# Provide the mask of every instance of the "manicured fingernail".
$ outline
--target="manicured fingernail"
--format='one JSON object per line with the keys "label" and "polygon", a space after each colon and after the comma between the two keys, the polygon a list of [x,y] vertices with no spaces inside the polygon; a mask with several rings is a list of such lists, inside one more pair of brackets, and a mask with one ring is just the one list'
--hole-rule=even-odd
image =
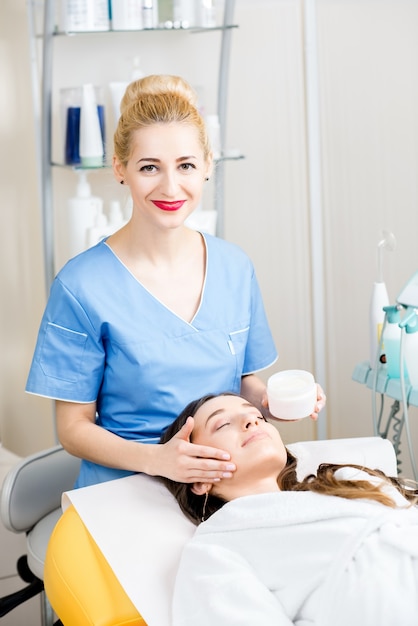
{"label": "manicured fingernail", "polygon": [[229,470],[234,471],[236,469],[234,464],[232,463],[226,465],[226,470]]}
{"label": "manicured fingernail", "polygon": [[222,459],[227,460],[231,459],[230,458],[230,455],[228,454],[223,454],[222,457]]}
{"label": "manicured fingernail", "polygon": [[225,472],[222,474],[223,478],[228,478],[232,477],[232,473],[230,472]]}

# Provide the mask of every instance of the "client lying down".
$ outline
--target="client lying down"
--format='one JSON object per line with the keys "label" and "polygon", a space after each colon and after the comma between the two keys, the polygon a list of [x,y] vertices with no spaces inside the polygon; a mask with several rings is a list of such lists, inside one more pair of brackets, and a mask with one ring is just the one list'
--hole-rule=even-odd
{"label": "client lying down", "polygon": [[418,509],[414,505],[416,492],[403,487],[398,480],[385,477],[382,473],[357,466],[320,465],[317,477],[311,475],[299,483],[296,478],[296,459],[287,451],[275,426],[265,421],[259,411],[240,396],[225,394],[218,396],[207,396],[190,404],[162,436],[162,442],[174,436],[182,436],[181,429],[187,420],[195,420],[191,438],[194,443],[213,446],[229,451],[237,468],[233,478],[213,484],[200,483],[188,484],[162,479],[177,500],[184,513],[199,525],[193,538],[184,549],[176,581],[173,609],[173,626],[287,626],[291,625],[342,626],[395,625],[414,626],[418,625]]}

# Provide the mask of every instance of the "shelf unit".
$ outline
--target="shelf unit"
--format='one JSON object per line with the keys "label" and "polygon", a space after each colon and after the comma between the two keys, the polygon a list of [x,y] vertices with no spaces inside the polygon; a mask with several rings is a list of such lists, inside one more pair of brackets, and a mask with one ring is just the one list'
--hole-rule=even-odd
{"label": "shelf unit", "polygon": [[[58,37],[80,37],[111,36],[117,31],[74,33],[57,32],[55,24],[55,0],[43,0],[43,31],[41,35],[37,34],[36,27],[35,5],[40,5],[36,0],[28,0],[28,14],[31,43],[32,73],[35,111],[39,111],[39,127],[37,131],[40,198],[41,208],[45,282],[48,291],[55,275],[54,256],[54,208],[52,170],[57,165],[52,162],[52,100],[54,48],[54,39]],[[233,23],[235,0],[224,0],[222,25],[208,28],[188,28],[190,35],[220,30],[221,38],[217,88],[217,113],[220,125],[221,157],[217,160],[214,172],[214,208],[217,213],[217,235],[222,237],[224,232],[224,209],[225,161],[241,159],[241,155],[228,156],[225,151],[227,102],[229,75],[229,62],[233,29],[238,27]],[[41,72],[37,68],[37,57],[35,40],[41,39],[42,49]],[[157,31],[175,35],[176,29],[155,28],[151,29],[133,31],[140,37],[143,32]],[[71,169],[73,166],[63,166]],[[183,33],[187,29],[180,29]]]}

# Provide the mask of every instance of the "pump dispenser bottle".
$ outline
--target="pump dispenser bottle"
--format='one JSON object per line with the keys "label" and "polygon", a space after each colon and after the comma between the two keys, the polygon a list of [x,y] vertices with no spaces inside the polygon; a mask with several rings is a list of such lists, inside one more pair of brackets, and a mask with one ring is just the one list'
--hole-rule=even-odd
{"label": "pump dispenser bottle", "polygon": [[67,214],[68,224],[68,249],[70,258],[88,248],[87,233],[94,224],[97,214],[102,211],[103,202],[101,198],[92,196],[91,189],[87,179],[87,172],[80,169],[76,171],[78,178],[76,191],[76,195],[68,200]]}

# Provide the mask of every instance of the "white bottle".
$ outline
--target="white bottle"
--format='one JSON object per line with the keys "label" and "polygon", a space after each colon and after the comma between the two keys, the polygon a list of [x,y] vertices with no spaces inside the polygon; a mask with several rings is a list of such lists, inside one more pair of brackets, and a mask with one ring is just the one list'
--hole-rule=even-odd
{"label": "white bottle", "polygon": [[111,16],[112,30],[140,30],[143,28],[142,13],[142,4],[141,0],[111,0]]}
{"label": "white bottle", "polygon": [[110,24],[109,19],[108,0],[62,0],[61,5],[61,27],[63,31],[68,32],[105,31],[109,30]]}
{"label": "white bottle", "polygon": [[103,140],[101,130],[95,91],[92,84],[84,84],[82,90],[82,100],[80,114],[80,146],[79,150],[82,167],[99,167],[103,166],[104,156]]}
{"label": "white bottle", "polygon": [[109,90],[111,98],[112,112],[113,120],[114,124],[114,128],[116,128],[121,114],[120,109],[120,105],[123,97],[125,93],[127,87],[129,83],[125,81],[113,81],[109,83]]}
{"label": "white bottle", "polygon": [[175,28],[189,28],[195,26],[197,23],[196,9],[198,8],[196,0],[173,0],[173,24]]}
{"label": "white bottle", "polygon": [[199,25],[205,28],[211,28],[216,27],[216,17],[215,0],[200,0],[199,14]]}
{"label": "white bottle", "polygon": [[144,29],[150,29],[157,28],[158,24],[158,4],[157,0],[142,0],[142,23]]}
{"label": "white bottle", "polygon": [[92,247],[98,243],[104,238],[108,236],[108,221],[105,214],[103,212],[103,207],[101,206],[97,212],[92,226],[88,229],[87,234],[87,246]]}
{"label": "white bottle", "polygon": [[405,327],[404,350],[406,366],[410,383],[413,387],[418,389],[418,314],[415,309],[410,315],[406,316],[402,323]]}
{"label": "white bottle", "polygon": [[121,208],[120,202],[117,200],[113,200],[110,204],[109,217],[109,221],[107,231],[109,235],[115,232],[121,228],[126,224],[126,220],[124,218]]}
{"label": "white bottle", "polygon": [[95,223],[96,215],[102,211],[103,203],[102,199],[91,195],[91,189],[87,179],[87,175],[86,171],[80,170],[76,170],[78,177],[76,195],[68,200],[67,213],[67,217],[68,249],[70,258],[85,250],[88,246],[87,233]]}
{"label": "white bottle", "polygon": [[387,290],[384,282],[374,282],[370,303],[369,314],[370,351],[369,358],[371,368],[374,368],[377,360],[378,365],[381,355],[377,355],[385,314],[383,307],[389,306],[389,299]]}

